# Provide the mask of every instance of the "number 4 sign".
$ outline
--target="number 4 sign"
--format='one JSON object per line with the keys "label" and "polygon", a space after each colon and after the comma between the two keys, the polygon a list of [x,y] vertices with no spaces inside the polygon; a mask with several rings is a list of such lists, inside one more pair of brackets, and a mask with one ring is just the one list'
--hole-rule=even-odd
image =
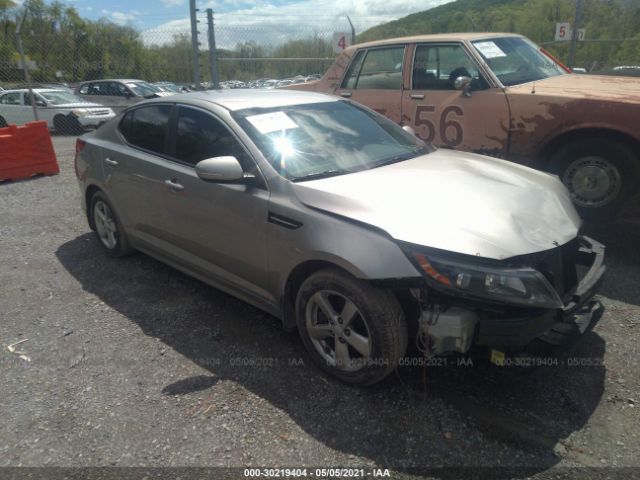
{"label": "number 4 sign", "polygon": [[333,32],[333,49],[335,53],[340,53],[347,47],[351,45],[351,40],[350,36],[346,33],[342,32]]}

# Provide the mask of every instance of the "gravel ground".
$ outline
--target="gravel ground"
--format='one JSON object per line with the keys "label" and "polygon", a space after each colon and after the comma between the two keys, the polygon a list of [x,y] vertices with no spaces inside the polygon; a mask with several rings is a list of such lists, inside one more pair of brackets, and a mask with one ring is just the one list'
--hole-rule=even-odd
{"label": "gravel ground", "polygon": [[[600,299],[607,308],[601,321],[573,353],[581,365],[545,367],[525,375],[507,368],[456,365],[404,368],[383,384],[367,389],[351,388],[329,379],[311,364],[297,336],[283,332],[277,320],[140,253],[122,260],[104,257],[80,210],[78,189],[73,172],[74,137],[53,137],[62,174],[0,185],[0,360],[1,378],[0,467],[171,467],[333,467],[390,468],[392,479],[424,475],[442,478],[455,471],[470,479],[473,472],[489,472],[497,476],[556,478],[560,475],[640,475],[640,376],[638,372],[640,325],[640,262],[637,226],[623,223],[589,232],[608,246],[609,270]],[[12,354],[6,346],[25,339]]]}

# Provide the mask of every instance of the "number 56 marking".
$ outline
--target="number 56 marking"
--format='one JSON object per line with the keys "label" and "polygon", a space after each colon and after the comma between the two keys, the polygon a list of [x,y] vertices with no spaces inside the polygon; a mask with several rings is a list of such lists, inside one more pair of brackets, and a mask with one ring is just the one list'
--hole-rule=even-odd
{"label": "number 56 marking", "polygon": [[463,140],[463,128],[461,124],[454,119],[450,119],[451,114],[457,117],[463,117],[464,113],[461,107],[456,105],[451,105],[443,109],[438,123],[439,127],[438,129],[431,119],[425,118],[424,114],[431,114],[435,112],[435,106],[431,105],[421,105],[416,107],[415,118],[415,124],[417,133],[419,137],[428,142],[433,142],[437,133],[444,144],[450,147],[455,147],[461,144]]}

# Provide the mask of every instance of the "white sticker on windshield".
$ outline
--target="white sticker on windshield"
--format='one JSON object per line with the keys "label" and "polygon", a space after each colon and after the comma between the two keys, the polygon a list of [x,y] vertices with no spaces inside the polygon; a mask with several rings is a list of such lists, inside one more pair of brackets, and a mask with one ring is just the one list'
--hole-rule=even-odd
{"label": "white sticker on windshield", "polygon": [[507,55],[492,41],[485,41],[483,42],[474,43],[474,45],[480,52],[483,55],[488,59],[493,58],[500,57],[504,57]]}
{"label": "white sticker on windshield", "polygon": [[270,113],[250,116],[246,118],[262,134],[267,134],[272,132],[296,128],[299,128],[297,124],[285,113],[281,111]]}

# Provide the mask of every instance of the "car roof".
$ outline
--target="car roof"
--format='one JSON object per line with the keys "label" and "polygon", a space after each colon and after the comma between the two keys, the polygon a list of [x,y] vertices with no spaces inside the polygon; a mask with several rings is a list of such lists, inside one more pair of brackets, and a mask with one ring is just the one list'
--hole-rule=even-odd
{"label": "car roof", "polygon": [[[230,111],[236,111],[251,108],[271,108],[305,104],[322,103],[340,101],[338,97],[319,93],[294,90],[271,90],[249,89],[237,89],[225,90],[214,90],[199,91],[182,94],[179,98],[179,103],[194,103],[207,102],[216,104]],[[172,101],[166,97],[148,101],[152,103]]]}
{"label": "car roof", "polygon": [[80,83],[80,85],[91,83],[107,82],[111,81],[112,82],[120,82],[125,83],[138,82],[142,82],[149,83],[144,80],[138,79],[128,79],[116,78],[113,78],[109,79],[104,79],[85,81]]}
{"label": "car roof", "polygon": [[[69,93],[68,90],[66,90],[62,88],[31,88],[31,91],[38,93],[58,92]],[[9,92],[18,93],[27,92],[30,90],[27,88],[22,88],[18,89],[10,89],[2,91],[2,93],[11,93]]]}
{"label": "car roof", "polygon": [[434,34],[399,37],[373,41],[354,45],[348,48],[350,49],[380,46],[401,43],[410,43],[431,42],[472,41],[490,38],[509,37],[523,37],[521,35],[510,33],[486,32],[464,32],[462,33],[450,33]]}

